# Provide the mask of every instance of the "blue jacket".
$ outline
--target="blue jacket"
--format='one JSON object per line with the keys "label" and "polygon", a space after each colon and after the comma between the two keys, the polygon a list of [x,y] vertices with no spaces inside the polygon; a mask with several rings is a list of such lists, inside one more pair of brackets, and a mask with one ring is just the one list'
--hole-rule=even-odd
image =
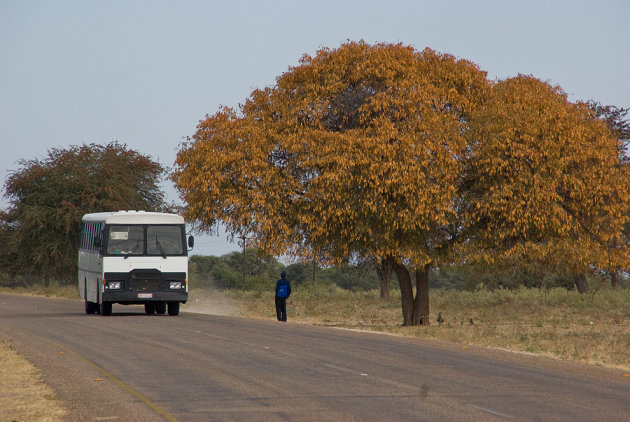
{"label": "blue jacket", "polygon": [[276,284],[275,293],[277,297],[277,295],[279,288],[280,285],[286,285],[288,293],[287,298],[291,295],[291,287],[290,282],[286,279],[282,278],[284,279],[279,279]]}

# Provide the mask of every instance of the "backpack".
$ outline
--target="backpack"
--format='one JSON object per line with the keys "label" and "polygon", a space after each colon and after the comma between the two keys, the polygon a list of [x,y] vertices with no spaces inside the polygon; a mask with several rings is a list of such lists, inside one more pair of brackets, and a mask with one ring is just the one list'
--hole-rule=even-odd
{"label": "backpack", "polygon": [[277,297],[281,299],[286,299],[288,296],[288,288],[287,284],[281,284],[278,286],[277,293]]}

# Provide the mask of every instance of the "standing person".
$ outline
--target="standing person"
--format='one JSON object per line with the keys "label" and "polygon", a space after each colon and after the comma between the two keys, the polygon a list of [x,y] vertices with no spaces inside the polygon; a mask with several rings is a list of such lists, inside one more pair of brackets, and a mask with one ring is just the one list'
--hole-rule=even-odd
{"label": "standing person", "polygon": [[291,291],[291,287],[290,283],[286,278],[286,273],[282,271],[281,275],[281,279],[277,281],[275,291],[275,303],[278,322],[279,321],[287,322],[286,303],[286,299],[290,297]]}

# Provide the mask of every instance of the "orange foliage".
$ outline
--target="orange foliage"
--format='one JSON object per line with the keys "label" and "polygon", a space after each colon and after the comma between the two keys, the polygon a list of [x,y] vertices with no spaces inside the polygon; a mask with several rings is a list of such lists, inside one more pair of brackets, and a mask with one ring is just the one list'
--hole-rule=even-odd
{"label": "orange foliage", "polygon": [[472,63],[426,49],[421,52],[402,45],[380,44],[371,46],[363,42],[348,42],[336,50],[322,49],[315,57],[303,56],[300,64],[279,77],[274,87],[254,91],[238,111],[226,108],[201,122],[196,133],[178,154],[176,171],[173,177],[187,205],[186,216],[208,230],[219,220],[226,222],[231,234],[246,233],[255,237],[259,247],[271,253],[290,253],[332,261],[346,259],[353,251],[368,257],[382,258],[390,256],[422,266],[436,260],[449,236],[442,230],[456,218],[455,199],[468,144],[467,127],[470,113],[491,88],[484,74]]}
{"label": "orange foliage", "polygon": [[470,204],[469,225],[475,242],[468,245],[487,261],[506,259],[530,261],[572,271],[584,271],[589,264],[606,269],[627,266],[628,251],[618,246],[616,240],[627,218],[625,212],[630,200],[628,189],[628,168],[619,161],[619,143],[602,120],[597,120],[587,105],[570,103],[562,90],[528,76],[520,76],[495,84],[490,102],[475,113],[473,126],[474,150],[465,194]]}

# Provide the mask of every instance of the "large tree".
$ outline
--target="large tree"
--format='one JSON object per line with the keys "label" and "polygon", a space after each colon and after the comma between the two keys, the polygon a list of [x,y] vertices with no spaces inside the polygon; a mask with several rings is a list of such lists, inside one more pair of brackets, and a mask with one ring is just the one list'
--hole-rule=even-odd
{"label": "large tree", "polygon": [[168,208],[158,182],[164,174],[164,168],[152,159],[116,142],[105,145],[94,144],[51,149],[44,158],[37,158],[19,161],[20,168],[8,176],[4,187],[5,195],[10,201],[10,209],[0,214],[3,245],[0,254],[5,269],[12,273],[27,273],[42,276],[46,283],[52,277],[69,278],[76,274],[76,260],[81,218],[84,213],[130,209],[157,211]]}
{"label": "large tree", "polygon": [[628,190],[628,166],[619,158],[620,142],[603,121],[598,119],[586,103],[570,103],[562,90],[529,76],[518,76],[495,84],[490,101],[474,113],[472,153],[466,176],[467,181],[462,187],[468,210],[468,237],[466,257],[476,256],[495,265],[543,266],[558,271],[577,275],[576,281],[580,292],[586,289],[584,273],[590,269],[628,268],[628,248],[616,241],[627,219],[627,211],[630,198]]}
{"label": "large tree", "polygon": [[[225,108],[201,122],[195,135],[183,145],[178,155],[173,179],[187,205],[186,215],[203,229],[213,230],[217,221],[224,221],[230,234],[252,236],[257,246],[268,252],[279,254],[287,252],[328,262],[348,260],[354,254],[391,265],[400,283],[404,325],[428,323],[429,302],[428,281],[429,270],[443,257],[458,229],[458,186],[469,149],[467,133],[470,112],[481,103],[490,87],[484,73],[472,63],[426,49],[421,52],[402,45],[380,44],[371,46],[363,42],[348,42],[337,49],[321,49],[315,57],[303,56],[300,64],[279,77],[274,86],[255,91],[238,110]],[[417,290],[414,298],[412,276],[415,270]]]}

